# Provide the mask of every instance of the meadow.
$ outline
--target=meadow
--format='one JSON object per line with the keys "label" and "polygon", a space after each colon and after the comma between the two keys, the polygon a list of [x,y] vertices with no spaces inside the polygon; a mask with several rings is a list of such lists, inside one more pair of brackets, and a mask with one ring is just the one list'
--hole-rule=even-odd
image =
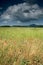
{"label": "meadow", "polygon": [[26,27],[28,28],[24,27],[0,27],[0,65],[43,65],[43,28],[32,28]]}

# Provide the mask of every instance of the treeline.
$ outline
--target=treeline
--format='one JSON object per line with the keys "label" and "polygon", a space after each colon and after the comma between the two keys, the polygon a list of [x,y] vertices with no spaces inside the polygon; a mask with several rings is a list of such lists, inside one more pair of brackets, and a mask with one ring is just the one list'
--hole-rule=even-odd
{"label": "treeline", "polygon": [[8,26],[10,25],[4,26],[0,26],[1,27],[43,27],[43,25],[40,25],[32,24],[27,26],[21,25],[23,26],[20,25],[16,26],[18,25]]}

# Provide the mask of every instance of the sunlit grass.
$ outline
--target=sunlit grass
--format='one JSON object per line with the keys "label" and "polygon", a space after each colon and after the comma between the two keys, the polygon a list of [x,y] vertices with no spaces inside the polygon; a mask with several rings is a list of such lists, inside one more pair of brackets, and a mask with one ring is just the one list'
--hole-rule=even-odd
{"label": "sunlit grass", "polygon": [[19,28],[15,27],[16,28],[13,27],[9,28],[5,27],[7,28],[0,28],[0,65],[43,65],[43,28],[21,28],[17,27]]}

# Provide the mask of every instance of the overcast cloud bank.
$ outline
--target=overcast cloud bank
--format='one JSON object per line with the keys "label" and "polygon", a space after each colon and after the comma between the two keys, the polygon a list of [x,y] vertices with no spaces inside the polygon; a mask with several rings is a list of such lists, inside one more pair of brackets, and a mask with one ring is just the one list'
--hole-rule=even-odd
{"label": "overcast cloud bank", "polygon": [[23,22],[30,22],[32,20],[36,20],[42,17],[43,17],[43,9],[40,8],[38,4],[35,4],[31,5],[28,3],[20,3],[22,4],[15,5],[8,7],[8,8],[0,17],[0,21],[3,21],[5,23],[6,21],[6,23],[10,21],[15,21],[13,22],[18,21],[18,23]]}

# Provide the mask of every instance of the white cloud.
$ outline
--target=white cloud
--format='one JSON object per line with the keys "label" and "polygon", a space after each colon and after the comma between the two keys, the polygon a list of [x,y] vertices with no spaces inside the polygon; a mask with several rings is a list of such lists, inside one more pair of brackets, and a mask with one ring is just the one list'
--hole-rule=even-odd
{"label": "white cloud", "polygon": [[20,22],[19,21],[23,22],[30,21],[35,19],[39,19],[42,15],[43,17],[43,9],[42,9],[36,4],[32,5],[32,6],[26,3],[22,3],[22,4],[15,5],[8,7],[8,9],[2,14],[0,18],[2,20],[3,20],[7,21],[5,20],[10,21],[18,21],[19,24]]}
{"label": "white cloud", "polygon": [[10,19],[10,15],[9,14],[5,14],[0,17],[3,19],[7,19],[5,20]]}

